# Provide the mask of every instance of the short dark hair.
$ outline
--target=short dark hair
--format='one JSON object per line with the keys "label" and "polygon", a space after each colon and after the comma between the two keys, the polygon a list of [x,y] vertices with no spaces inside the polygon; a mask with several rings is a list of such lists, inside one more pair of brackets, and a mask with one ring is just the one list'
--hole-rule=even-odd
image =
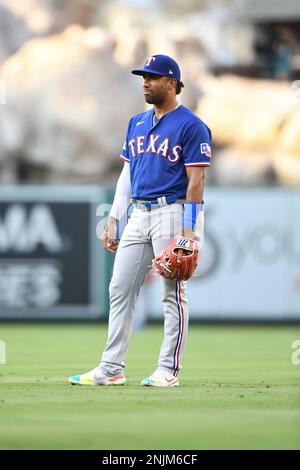
{"label": "short dark hair", "polygon": [[177,81],[176,86],[176,95],[180,94],[182,90],[182,89],[184,86],[183,82],[179,81]]}

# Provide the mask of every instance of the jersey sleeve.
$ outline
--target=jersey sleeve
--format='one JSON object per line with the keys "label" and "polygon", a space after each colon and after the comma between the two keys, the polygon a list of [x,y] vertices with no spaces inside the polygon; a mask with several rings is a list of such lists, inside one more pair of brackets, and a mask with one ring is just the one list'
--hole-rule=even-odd
{"label": "jersey sleeve", "polygon": [[121,152],[120,157],[123,161],[127,161],[129,163],[130,161],[128,149],[129,135],[132,121],[132,117],[129,122],[127,132],[125,141]]}
{"label": "jersey sleeve", "polygon": [[129,158],[128,151],[127,139],[126,139],[123,146],[120,156],[120,157],[123,161],[127,161],[128,163],[130,162]]}
{"label": "jersey sleeve", "polygon": [[200,122],[196,122],[189,126],[184,135],[183,142],[183,150],[182,148],[184,164],[186,167],[193,166],[201,166],[206,167],[210,166],[211,162],[211,131],[204,123]]}

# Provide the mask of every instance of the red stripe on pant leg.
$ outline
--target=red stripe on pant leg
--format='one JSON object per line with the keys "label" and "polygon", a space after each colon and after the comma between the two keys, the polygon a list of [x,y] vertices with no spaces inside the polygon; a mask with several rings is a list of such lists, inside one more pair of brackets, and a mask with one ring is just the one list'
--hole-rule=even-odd
{"label": "red stripe on pant leg", "polygon": [[176,361],[177,365],[176,368],[179,372],[179,365],[180,367],[179,360],[179,354],[182,341],[183,334],[184,330],[184,314],[182,305],[181,292],[180,282],[178,282],[178,295],[179,307],[181,319],[181,333],[178,345],[178,347],[176,355]]}
{"label": "red stripe on pant leg", "polygon": [[175,294],[176,302],[178,313],[178,334],[173,357],[174,358],[173,363],[173,368],[175,372],[177,370],[177,366],[176,362],[177,358],[177,350],[179,343],[179,342],[181,335],[181,317],[179,300],[178,291],[177,286],[178,288],[178,283],[176,280],[175,287]]}

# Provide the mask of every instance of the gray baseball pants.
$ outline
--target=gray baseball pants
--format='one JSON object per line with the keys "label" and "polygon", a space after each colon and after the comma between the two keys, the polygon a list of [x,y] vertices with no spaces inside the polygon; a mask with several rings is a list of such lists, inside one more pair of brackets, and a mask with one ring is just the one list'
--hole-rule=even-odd
{"label": "gray baseball pants", "polygon": [[[123,232],[116,254],[112,278],[109,289],[110,301],[110,309],[108,335],[108,340],[101,359],[100,366],[106,373],[115,374],[126,367],[124,362],[132,332],[134,308],[139,292],[152,263],[152,259],[162,251],[175,236],[182,233],[182,217],[183,205],[178,203],[168,205],[154,208],[150,211],[143,210],[137,206],[133,209],[131,216]],[[163,295],[162,300],[164,311],[164,337],[159,356],[158,369],[167,370],[176,376],[181,368],[181,360],[185,347],[188,328],[188,311],[186,285],[186,281],[178,282],[161,278],[163,283]],[[199,246],[203,235],[203,226],[204,216],[203,211],[197,222],[196,233],[200,235]]]}

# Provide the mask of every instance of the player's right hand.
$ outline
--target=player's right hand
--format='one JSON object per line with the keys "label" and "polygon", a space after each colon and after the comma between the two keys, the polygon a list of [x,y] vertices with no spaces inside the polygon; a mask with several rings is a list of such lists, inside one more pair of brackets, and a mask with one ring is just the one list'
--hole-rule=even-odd
{"label": "player's right hand", "polygon": [[109,217],[108,221],[105,227],[101,239],[102,237],[102,243],[105,249],[110,252],[113,253],[116,251],[119,243],[116,239],[117,226],[117,222],[115,218],[113,217]]}

